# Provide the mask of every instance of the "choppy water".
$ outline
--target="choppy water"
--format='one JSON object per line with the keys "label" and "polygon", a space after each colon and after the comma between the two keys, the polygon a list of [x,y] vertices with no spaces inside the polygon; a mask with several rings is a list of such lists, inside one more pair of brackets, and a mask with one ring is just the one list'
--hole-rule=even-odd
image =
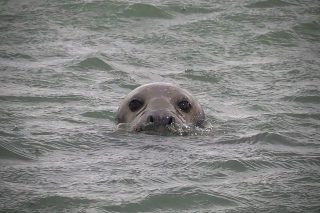
{"label": "choppy water", "polygon": [[[277,0],[210,1],[200,0],[148,0],[80,1],[0,0],[0,212],[320,212],[320,85],[320,3],[316,0],[297,0],[293,1]],[[162,136],[131,133],[117,130],[114,122],[115,112],[122,97],[135,87],[153,81],[174,82],[191,91],[201,102],[213,129],[202,135],[178,136]]]}

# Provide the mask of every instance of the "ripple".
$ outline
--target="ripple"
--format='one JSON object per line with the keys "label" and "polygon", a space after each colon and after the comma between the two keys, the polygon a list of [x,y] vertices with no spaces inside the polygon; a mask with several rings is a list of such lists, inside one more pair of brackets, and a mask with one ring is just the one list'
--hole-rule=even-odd
{"label": "ripple", "polygon": [[63,118],[62,121],[68,122],[74,124],[87,124],[87,122],[77,119],[71,118]]}
{"label": "ripple", "polygon": [[0,58],[9,59],[18,60],[16,59],[20,59],[35,60],[29,55],[21,53],[9,52],[0,51]]}
{"label": "ripple", "polygon": [[102,111],[93,111],[82,113],[81,115],[85,117],[94,118],[105,119],[114,120],[114,114],[112,112],[108,111],[100,110]]}
{"label": "ripple", "polygon": [[255,36],[254,41],[261,44],[272,45],[281,45],[287,47],[293,47],[297,46],[296,40],[297,40],[295,33],[289,30],[282,30],[280,31],[272,31],[261,35]]}
{"label": "ripple", "polygon": [[311,166],[313,166],[317,168],[317,170],[320,165],[320,156],[301,156],[296,159],[293,159],[292,162],[293,163],[301,164],[299,165],[303,168],[307,167],[306,166],[306,165]]}
{"label": "ripple", "polygon": [[169,9],[179,13],[186,14],[195,14],[199,13],[200,14],[204,14],[208,13],[217,12],[221,11],[221,9],[214,8],[210,8],[211,5],[210,4],[208,5],[198,6],[194,4],[182,4],[184,5],[178,4],[171,4]]}
{"label": "ripple", "polygon": [[279,7],[283,7],[291,5],[293,5],[289,3],[284,1],[278,0],[267,0],[265,1],[260,1],[247,5],[246,6],[246,7],[251,8],[268,8]]}
{"label": "ripple", "polygon": [[0,130],[0,136],[13,137],[17,135],[10,133]]}
{"label": "ripple", "polygon": [[286,101],[291,101],[305,103],[310,103],[319,104],[320,102],[320,96],[316,95],[307,95],[303,96],[287,96],[283,98],[282,99]]}
{"label": "ripple", "polygon": [[7,143],[2,141],[1,143],[0,141],[0,159],[7,158],[12,159],[10,158],[16,159],[33,160],[37,159],[36,158],[34,155],[26,150],[23,149],[12,144]]}
{"label": "ripple", "polygon": [[119,71],[114,78],[104,81],[99,84],[99,87],[104,90],[112,89],[113,91],[115,88],[115,86],[118,87],[132,90],[139,86],[140,85],[136,83],[135,80],[130,77],[127,73]]}
{"label": "ripple", "polygon": [[229,196],[224,195],[220,193],[202,190],[198,188],[190,187],[183,187],[185,188],[171,189],[163,193],[153,194],[148,195],[143,199],[137,202],[126,203],[118,205],[105,206],[104,209],[109,211],[132,212],[138,212],[160,210],[169,210],[167,209],[183,210],[190,209],[196,207],[198,208],[201,207],[207,208],[212,207],[212,208],[237,206],[240,202],[236,199]]}
{"label": "ripple", "polygon": [[153,5],[140,3],[136,3],[129,6],[123,11],[123,15],[127,17],[136,17],[155,18],[170,18],[173,16],[164,10]]}
{"label": "ripple", "polygon": [[94,69],[95,70],[104,70],[108,71],[113,70],[113,68],[112,66],[105,62],[101,59],[97,57],[90,57],[83,60],[77,64],[71,67],[77,68],[76,69],[78,68],[82,70]]}
{"label": "ripple", "polygon": [[[172,26],[168,29],[178,32],[184,32],[191,33],[197,35],[201,37],[211,36],[212,38],[212,33],[216,33],[218,32],[219,34],[224,33],[222,34],[228,33],[228,34],[237,30],[236,28],[232,27],[231,27],[226,23],[217,19],[209,18],[205,19],[202,19],[184,23]],[[224,46],[223,46],[217,42],[215,42],[211,45],[215,45],[212,51],[217,51],[217,55],[222,53],[220,52],[224,50]],[[195,49],[192,49],[191,53],[195,51]],[[205,48],[206,47],[202,47],[201,49]]]}
{"label": "ripple", "polygon": [[284,113],[285,116],[287,116],[295,118],[303,119],[307,119],[312,118],[310,119],[320,120],[320,114],[318,113]]}
{"label": "ripple", "polygon": [[314,21],[312,22],[310,22],[302,23],[294,27],[293,26],[293,30],[304,38],[309,39],[313,41],[319,41],[320,37],[320,25],[318,22]]}
{"label": "ripple", "polygon": [[[48,212],[52,210],[53,207],[56,211],[65,211],[67,207],[68,208],[72,208],[75,212],[82,212],[79,210],[83,209],[80,207],[91,205],[89,204],[93,201],[85,198],[72,198],[64,196],[56,195],[50,195],[48,196],[42,197],[38,197],[31,200],[26,203],[25,202],[25,207],[35,209],[47,210]],[[78,211],[75,210],[79,207]]]}
{"label": "ripple", "polygon": [[188,69],[184,71],[186,72],[177,75],[173,75],[171,76],[176,78],[178,77],[187,78],[191,80],[195,80],[205,82],[217,83],[223,78],[212,71],[197,71],[192,69]]}
{"label": "ripple", "polygon": [[64,96],[0,96],[0,100],[2,101],[19,102],[30,102],[37,103],[41,102],[60,103],[66,103],[75,101],[79,101],[85,98],[79,95],[66,95]]}
{"label": "ripple", "polygon": [[304,143],[300,143],[296,140],[295,139],[278,133],[263,132],[250,136],[242,137],[238,139],[227,140],[223,141],[219,141],[218,143],[225,144],[242,144],[240,143],[255,144],[259,143],[266,144],[278,145],[295,146],[301,146],[305,145]]}
{"label": "ripple", "polygon": [[246,160],[238,159],[232,159],[230,160],[221,160],[217,161],[217,160],[203,162],[197,163],[198,166],[207,168],[208,169],[220,169],[233,171],[237,172],[256,171],[260,169],[267,168],[272,168],[276,166],[270,162],[262,160],[250,159]]}

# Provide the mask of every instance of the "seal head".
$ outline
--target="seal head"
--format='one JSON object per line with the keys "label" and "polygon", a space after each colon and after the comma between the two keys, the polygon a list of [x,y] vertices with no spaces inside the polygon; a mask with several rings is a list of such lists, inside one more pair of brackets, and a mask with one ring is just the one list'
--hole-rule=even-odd
{"label": "seal head", "polygon": [[170,130],[172,132],[185,127],[197,126],[201,127],[204,123],[205,117],[203,109],[193,95],[186,90],[181,88],[174,84],[157,82],[155,83],[145,84],[131,91],[124,99],[120,105],[116,114],[116,123],[128,123],[131,131],[141,132],[142,131],[156,131],[154,132]]}

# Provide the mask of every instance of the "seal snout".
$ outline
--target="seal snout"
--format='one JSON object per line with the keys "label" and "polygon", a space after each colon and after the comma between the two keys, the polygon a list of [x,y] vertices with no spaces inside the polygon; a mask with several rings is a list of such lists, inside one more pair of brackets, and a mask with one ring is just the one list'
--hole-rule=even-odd
{"label": "seal snout", "polygon": [[162,110],[158,111],[154,111],[150,112],[147,116],[147,123],[151,125],[158,126],[165,126],[174,124],[175,120],[175,118],[171,113],[166,111],[161,111]]}

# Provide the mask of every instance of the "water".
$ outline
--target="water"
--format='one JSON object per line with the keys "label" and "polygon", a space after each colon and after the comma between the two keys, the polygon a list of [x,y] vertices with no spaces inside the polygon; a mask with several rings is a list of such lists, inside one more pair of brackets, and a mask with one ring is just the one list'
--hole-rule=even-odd
{"label": "water", "polygon": [[[320,5],[318,0],[285,1],[281,0],[206,1],[201,0],[87,1],[80,1],[0,0],[0,206],[1,212],[320,212],[320,144],[319,140],[320,114],[320,61]],[[161,81],[177,83],[192,92],[201,103],[213,130],[202,134],[185,136],[166,136],[138,134],[117,130],[114,119],[119,102],[128,92],[139,85],[155,81]]]}

